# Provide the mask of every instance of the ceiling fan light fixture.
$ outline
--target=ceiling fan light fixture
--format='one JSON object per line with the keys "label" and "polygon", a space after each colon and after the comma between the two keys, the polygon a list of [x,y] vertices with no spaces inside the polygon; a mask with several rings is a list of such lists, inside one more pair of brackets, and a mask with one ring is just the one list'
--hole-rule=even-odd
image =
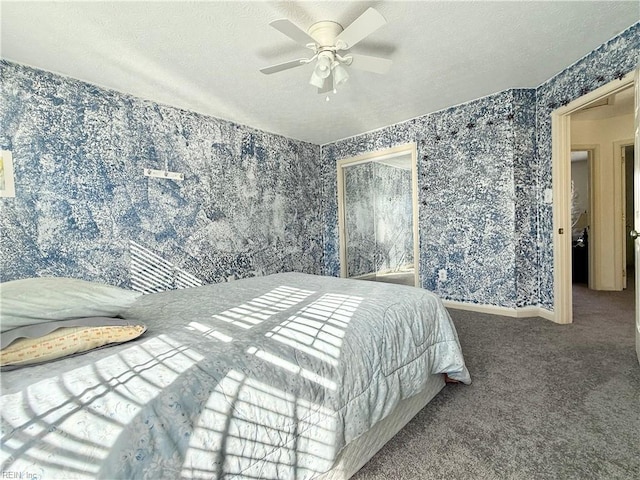
{"label": "ceiling fan light fixture", "polygon": [[[323,20],[315,23],[309,27],[308,31],[303,30],[288,19],[280,19],[272,21],[270,25],[297,43],[311,49],[314,53],[311,58],[302,58],[259,69],[263,74],[271,74],[308,64],[315,61],[309,83],[318,89],[318,93],[325,94],[332,91],[336,94],[336,87],[345,83],[349,78],[348,67],[380,74],[387,73],[392,63],[391,59],[361,55],[355,55],[348,52],[352,47],[370,35],[379,28],[386,24],[384,17],[373,8],[369,8],[345,28],[335,21]],[[344,58],[338,51],[343,51]]]}
{"label": "ceiling fan light fixture", "polygon": [[324,87],[325,78],[322,77],[317,74],[315,68],[310,78],[309,83],[314,86],[320,89]]}
{"label": "ceiling fan light fixture", "polygon": [[346,69],[338,62],[334,62],[333,67],[334,82],[334,86],[338,86],[344,84],[349,79],[349,75]]}
{"label": "ceiling fan light fixture", "polygon": [[331,69],[333,61],[333,54],[328,51],[318,53],[318,58],[314,69],[314,73],[318,76],[323,79],[328,77],[331,73]]}

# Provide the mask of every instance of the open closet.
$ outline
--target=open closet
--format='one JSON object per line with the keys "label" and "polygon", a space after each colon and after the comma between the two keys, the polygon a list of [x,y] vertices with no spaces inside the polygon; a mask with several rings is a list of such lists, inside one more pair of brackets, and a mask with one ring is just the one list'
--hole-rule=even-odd
{"label": "open closet", "polygon": [[338,161],[338,186],[340,227],[341,273],[343,277],[411,285],[418,285],[418,255],[416,171],[416,156],[414,143],[404,146]]}

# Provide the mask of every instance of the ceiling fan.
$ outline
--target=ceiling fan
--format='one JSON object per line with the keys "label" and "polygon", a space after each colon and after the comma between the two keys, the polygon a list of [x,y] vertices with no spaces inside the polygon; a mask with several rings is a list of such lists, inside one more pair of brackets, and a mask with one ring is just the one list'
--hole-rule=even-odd
{"label": "ceiling fan", "polygon": [[382,74],[387,73],[393,63],[389,59],[344,52],[344,56],[337,52],[346,51],[387,23],[384,17],[377,10],[369,8],[345,29],[335,21],[321,21],[313,24],[306,32],[287,19],[281,19],[270,22],[271,26],[296,42],[314,51],[312,58],[301,58],[263,68],[259,71],[265,74],[271,74],[308,64],[316,61],[309,83],[317,88],[319,94],[336,91],[336,87],[346,82],[350,76],[345,66],[366,71]]}

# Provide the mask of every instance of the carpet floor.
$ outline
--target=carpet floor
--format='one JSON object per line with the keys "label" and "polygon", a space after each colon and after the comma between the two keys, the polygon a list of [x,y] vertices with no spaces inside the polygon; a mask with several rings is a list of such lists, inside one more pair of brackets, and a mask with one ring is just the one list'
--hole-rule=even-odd
{"label": "carpet floor", "polygon": [[538,318],[510,318],[451,309],[450,314],[456,326],[473,382],[470,386],[450,384],[354,476],[354,480],[393,479],[551,479],[640,479],[640,366],[635,352],[634,318],[635,295],[632,288],[622,292],[597,292],[574,284],[574,324],[560,325]]}

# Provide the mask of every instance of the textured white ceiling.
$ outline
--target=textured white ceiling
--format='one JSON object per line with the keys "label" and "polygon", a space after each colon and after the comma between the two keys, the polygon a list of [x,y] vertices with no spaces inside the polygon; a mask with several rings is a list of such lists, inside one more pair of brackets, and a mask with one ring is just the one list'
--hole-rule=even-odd
{"label": "textured white ceiling", "polygon": [[[218,2],[21,2],[1,1],[1,55],[5,59],[55,72],[133,95],[318,144],[323,144],[409,119],[510,88],[528,88],[537,86],[639,20],[638,1],[504,2],[382,1],[360,2],[351,1],[291,2],[244,1]],[[268,76],[259,73],[259,68],[301,57],[310,52],[268,25],[273,19],[288,18],[304,29],[319,20],[333,20],[347,26],[371,5],[384,15],[389,23],[353,48],[353,52],[388,57],[395,62],[386,76],[352,70],[350,80],[328,103],[308,82],[312,67],[308,65]]]}

